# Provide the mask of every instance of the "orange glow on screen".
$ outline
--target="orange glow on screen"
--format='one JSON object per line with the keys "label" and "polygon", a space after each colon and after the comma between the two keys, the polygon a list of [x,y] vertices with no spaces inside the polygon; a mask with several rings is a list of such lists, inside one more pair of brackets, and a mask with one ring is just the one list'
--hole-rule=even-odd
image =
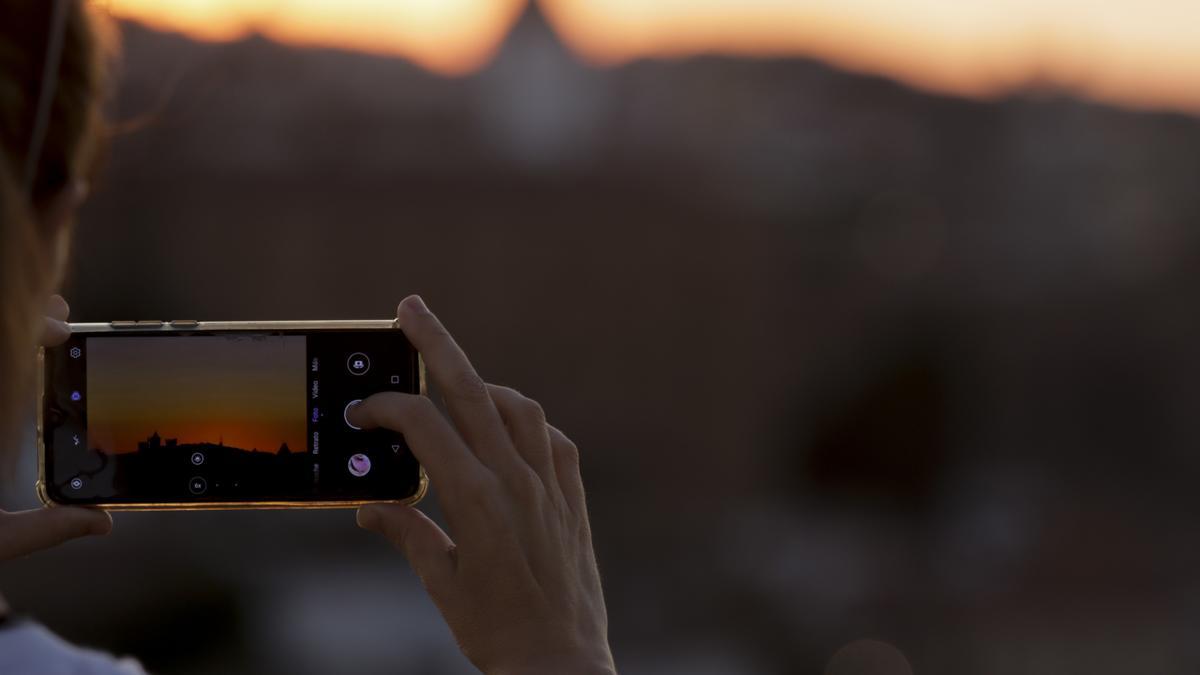
{"label": "orange glow on screen", "polygon": [[[544,0],[544,10],[569,45],[595,63],[612,64],[643,56],[672,56],[714,52],[759,56],[780,55],[813,56],[850,69],[890,76],[922,88],[968,95],[992,95],[1031,81],[1059,84],[1103,100],[1138,106],[1161,106],[1200,111],[1200,2],[1191,0],[860,0]],[[230,39],[254,30],[288,43],[336,46],[405,56],[443,74],[462,74],[484,65],[501,41],[514,18],[526,6],[525,0],[133,0],[109,0],[113,14],[208,39]]]}
{"label": "orange glow on screen", "polygon": [[211,443],[249,451],[277,452],[285,442],[291,452],[306,452],[306,343],[304,337],[126,337],[90,338],[87,342],[88,443],[91,448],[110,453],[134,452],[156,432],[164,445],[171,438],[181,445]]}

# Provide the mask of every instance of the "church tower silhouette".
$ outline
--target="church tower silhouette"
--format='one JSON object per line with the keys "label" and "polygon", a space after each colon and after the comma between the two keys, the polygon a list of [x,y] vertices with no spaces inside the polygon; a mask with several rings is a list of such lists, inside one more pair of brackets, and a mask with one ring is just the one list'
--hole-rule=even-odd
{"label": "church tower silhouette", "polygon": [[510,159],[532,169],[557,169],[577,164],[587,159],[599,142],[599,126],[609,99],[606,73],[582,62],[561,38],[537,0],[532,0],[514,23],[497,53],[479,75],[480,92],[486,113],[482,119],[489,141]]}

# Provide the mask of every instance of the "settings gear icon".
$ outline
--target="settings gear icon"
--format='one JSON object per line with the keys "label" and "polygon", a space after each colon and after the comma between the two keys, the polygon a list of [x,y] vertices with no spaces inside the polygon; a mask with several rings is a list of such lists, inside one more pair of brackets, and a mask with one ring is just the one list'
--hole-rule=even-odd
{"label": "settings gear icon", "polygon": [[69,352],[71,358],[79,358],[82,354],[82,350],[78,347],[72,347]]}

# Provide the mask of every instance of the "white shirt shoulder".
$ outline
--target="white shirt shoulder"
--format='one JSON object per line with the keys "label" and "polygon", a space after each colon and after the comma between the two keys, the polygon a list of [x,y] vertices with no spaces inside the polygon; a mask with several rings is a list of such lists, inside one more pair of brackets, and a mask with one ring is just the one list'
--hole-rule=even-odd
{"label": "white shirt shoulder", "polygon": [[67,642],[40,624],[30,621],[18,621],[0,627],[0,675],[147,675],[137,660],[129,658],[117,658],[99,651],[78,647]]}

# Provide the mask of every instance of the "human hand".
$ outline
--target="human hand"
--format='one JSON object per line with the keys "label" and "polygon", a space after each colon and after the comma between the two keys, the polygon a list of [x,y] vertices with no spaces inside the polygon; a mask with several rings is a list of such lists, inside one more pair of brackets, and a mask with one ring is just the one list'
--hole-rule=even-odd
{"label": "human hand", "polygon": [[481,670],[490,674],[531,673],[616,673],[607,637],[607,616],[592,544],[576,445],[546,421],[542,407],[513,390],[484,383],[446,329],[417,296],[409,296],[398,307],[398,325],[422,355],[431,376],[443,392],[452,422],[446,420],[427,397],[390,392],[373,395],[347,412],[351,423],[363,428],[385,427],[401,433],[433,481],[453,539],[420,511],[408,505],[372,504],[358,511],[358,525],[384,535],[402,550],[444,617],[464,654]]}
{"label": "human hand", "polygon": [[[0,560],[6,560],[58,545],[72,539],[87,535],[100,535],[109,533],[112,526],[111,518],[107,512],[75,507],[53,507],[17,512],[0,511]],[[66,341],[71,333],[66,323],[70,308],[61,296],[53,295],[48,302],[41,342],[43,346],[55,346]]]}

